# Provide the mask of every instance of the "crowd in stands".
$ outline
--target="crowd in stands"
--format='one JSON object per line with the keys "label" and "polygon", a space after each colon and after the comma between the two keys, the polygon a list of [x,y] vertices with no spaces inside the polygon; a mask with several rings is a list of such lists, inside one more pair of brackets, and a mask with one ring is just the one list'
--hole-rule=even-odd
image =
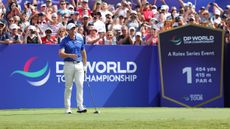
{"label": "crowd in stands", "polygon": [[38,6],[37,1],[33,0],[33,2],[27,1],[24,3],[23,7],[18,4],[16,0],[8,0],[6,4],[5,4],[0,0],[0,43],[5,44],[19,43],[22,44],[57,44],[61,42],[64,37],[69,33],[66,27],[68,23],[75,23],[77,26],[76,31],[83,36],[86,44],[99,45],[158,45],[158,33],[188,24],[198,24],[207,27],[218,29],[223,29],[225,33],[225,42],[230,44],[230,5],[226,5],[226,7],[222,8],[215,3],[209,3],[201,8],[197,9],[193,3],[189,2],[186,3],[182,0],[176,0],[174,1],[180,3],[180,7],[169,7],[165,0],[161,0],[162,5],[157,7],[156,4],[156,0],[150,3],[146,0],[136,0],[139,2],[134,5],[130,0],[122,0],[114,6],[110,5],[108,1],[96,0],[93,8],[89,8],[88,0],[60,0],[58,5],[53,4],[52,0],[45,0],[44,3]]}

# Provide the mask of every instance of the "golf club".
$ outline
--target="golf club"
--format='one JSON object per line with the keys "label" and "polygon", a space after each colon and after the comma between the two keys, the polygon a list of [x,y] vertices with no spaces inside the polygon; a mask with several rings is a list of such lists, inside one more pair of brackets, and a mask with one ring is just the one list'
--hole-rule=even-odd
{"label": "golf club", "polygon": [[[95,109],[94,114],[99,114],[100,112],[98,109],[97,111],[97,107],[95,101],[94,102],[92,91],[90,85],[88,81],[86,81],[86,78],[85,81],[89,90],[91,102],[93,105]],[[85,78],[87,75],[85,72],[85,74]]]}

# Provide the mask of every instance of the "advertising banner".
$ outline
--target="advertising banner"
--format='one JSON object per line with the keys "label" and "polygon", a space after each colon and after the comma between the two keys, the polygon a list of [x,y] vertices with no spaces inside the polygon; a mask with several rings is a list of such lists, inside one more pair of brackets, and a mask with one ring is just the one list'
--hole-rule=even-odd
{"label": "advertising banner", "polygon": [[[90,87],[92,91],[93,98],[98,107],[140,107],[159,106],[160,95],[159,97],[160,89],[159,81],[160,79],[158,69],[159,71],[157,48],[152,46],[86,46],[88,57],[87,77],[84,79],[89,82]],[[0,109],[13,108],[41,108],[64,107],[64,84],[63,67],[64,63],[61,58],[58,57],[58,53],[59,45],[28,45],[0,45],[0,57],[3,61],[0,61],[1,74],[0,83]],[[93,106],[91,101],[89,88],[84,82],[84,102],[87,108]],[[76,107],[75,95],[76,91],[76,87],[74,85],[72,96],[72,107]]]}
{"label": "advertising banner", "polygon": [[161,91],[162,97],[161,102],[161,106],[172,106],[195,107],[223,107],[223,47],[223,32],[221,31],[194,25],[189,25],[173,30],[161,33],[159,36],[160,39],[159,52],[161,76]]}

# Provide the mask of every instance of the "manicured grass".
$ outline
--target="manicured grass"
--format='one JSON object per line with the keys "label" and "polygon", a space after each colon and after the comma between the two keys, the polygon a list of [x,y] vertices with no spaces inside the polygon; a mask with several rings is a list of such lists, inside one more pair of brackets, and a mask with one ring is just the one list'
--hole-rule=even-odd
{"label": "manicured grass", "polygon": [[64,109],[29,109],[7,110],[0,110],[0,129],[230,129],[230,109],[226,108],[102,108],[100,114],[93,114],[94,109],[89,109],[87,113],[83,114],[79,114],[74,111],[72,115],[64,114]]}

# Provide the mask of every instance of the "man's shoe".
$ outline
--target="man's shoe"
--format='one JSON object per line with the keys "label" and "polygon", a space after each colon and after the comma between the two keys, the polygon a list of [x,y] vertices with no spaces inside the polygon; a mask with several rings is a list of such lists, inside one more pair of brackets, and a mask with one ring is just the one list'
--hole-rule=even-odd
{"label": "man's shoe", "polygon": [[79,107],[77,112],[80,113],[86,113],[87,111],[87,109],[86,108],[82,108],[80,109]]}
{"label": "man's shoe", "polygon": [[72,113],[71,109],[66,109],[65,113],[68,114],[72,114]]}

